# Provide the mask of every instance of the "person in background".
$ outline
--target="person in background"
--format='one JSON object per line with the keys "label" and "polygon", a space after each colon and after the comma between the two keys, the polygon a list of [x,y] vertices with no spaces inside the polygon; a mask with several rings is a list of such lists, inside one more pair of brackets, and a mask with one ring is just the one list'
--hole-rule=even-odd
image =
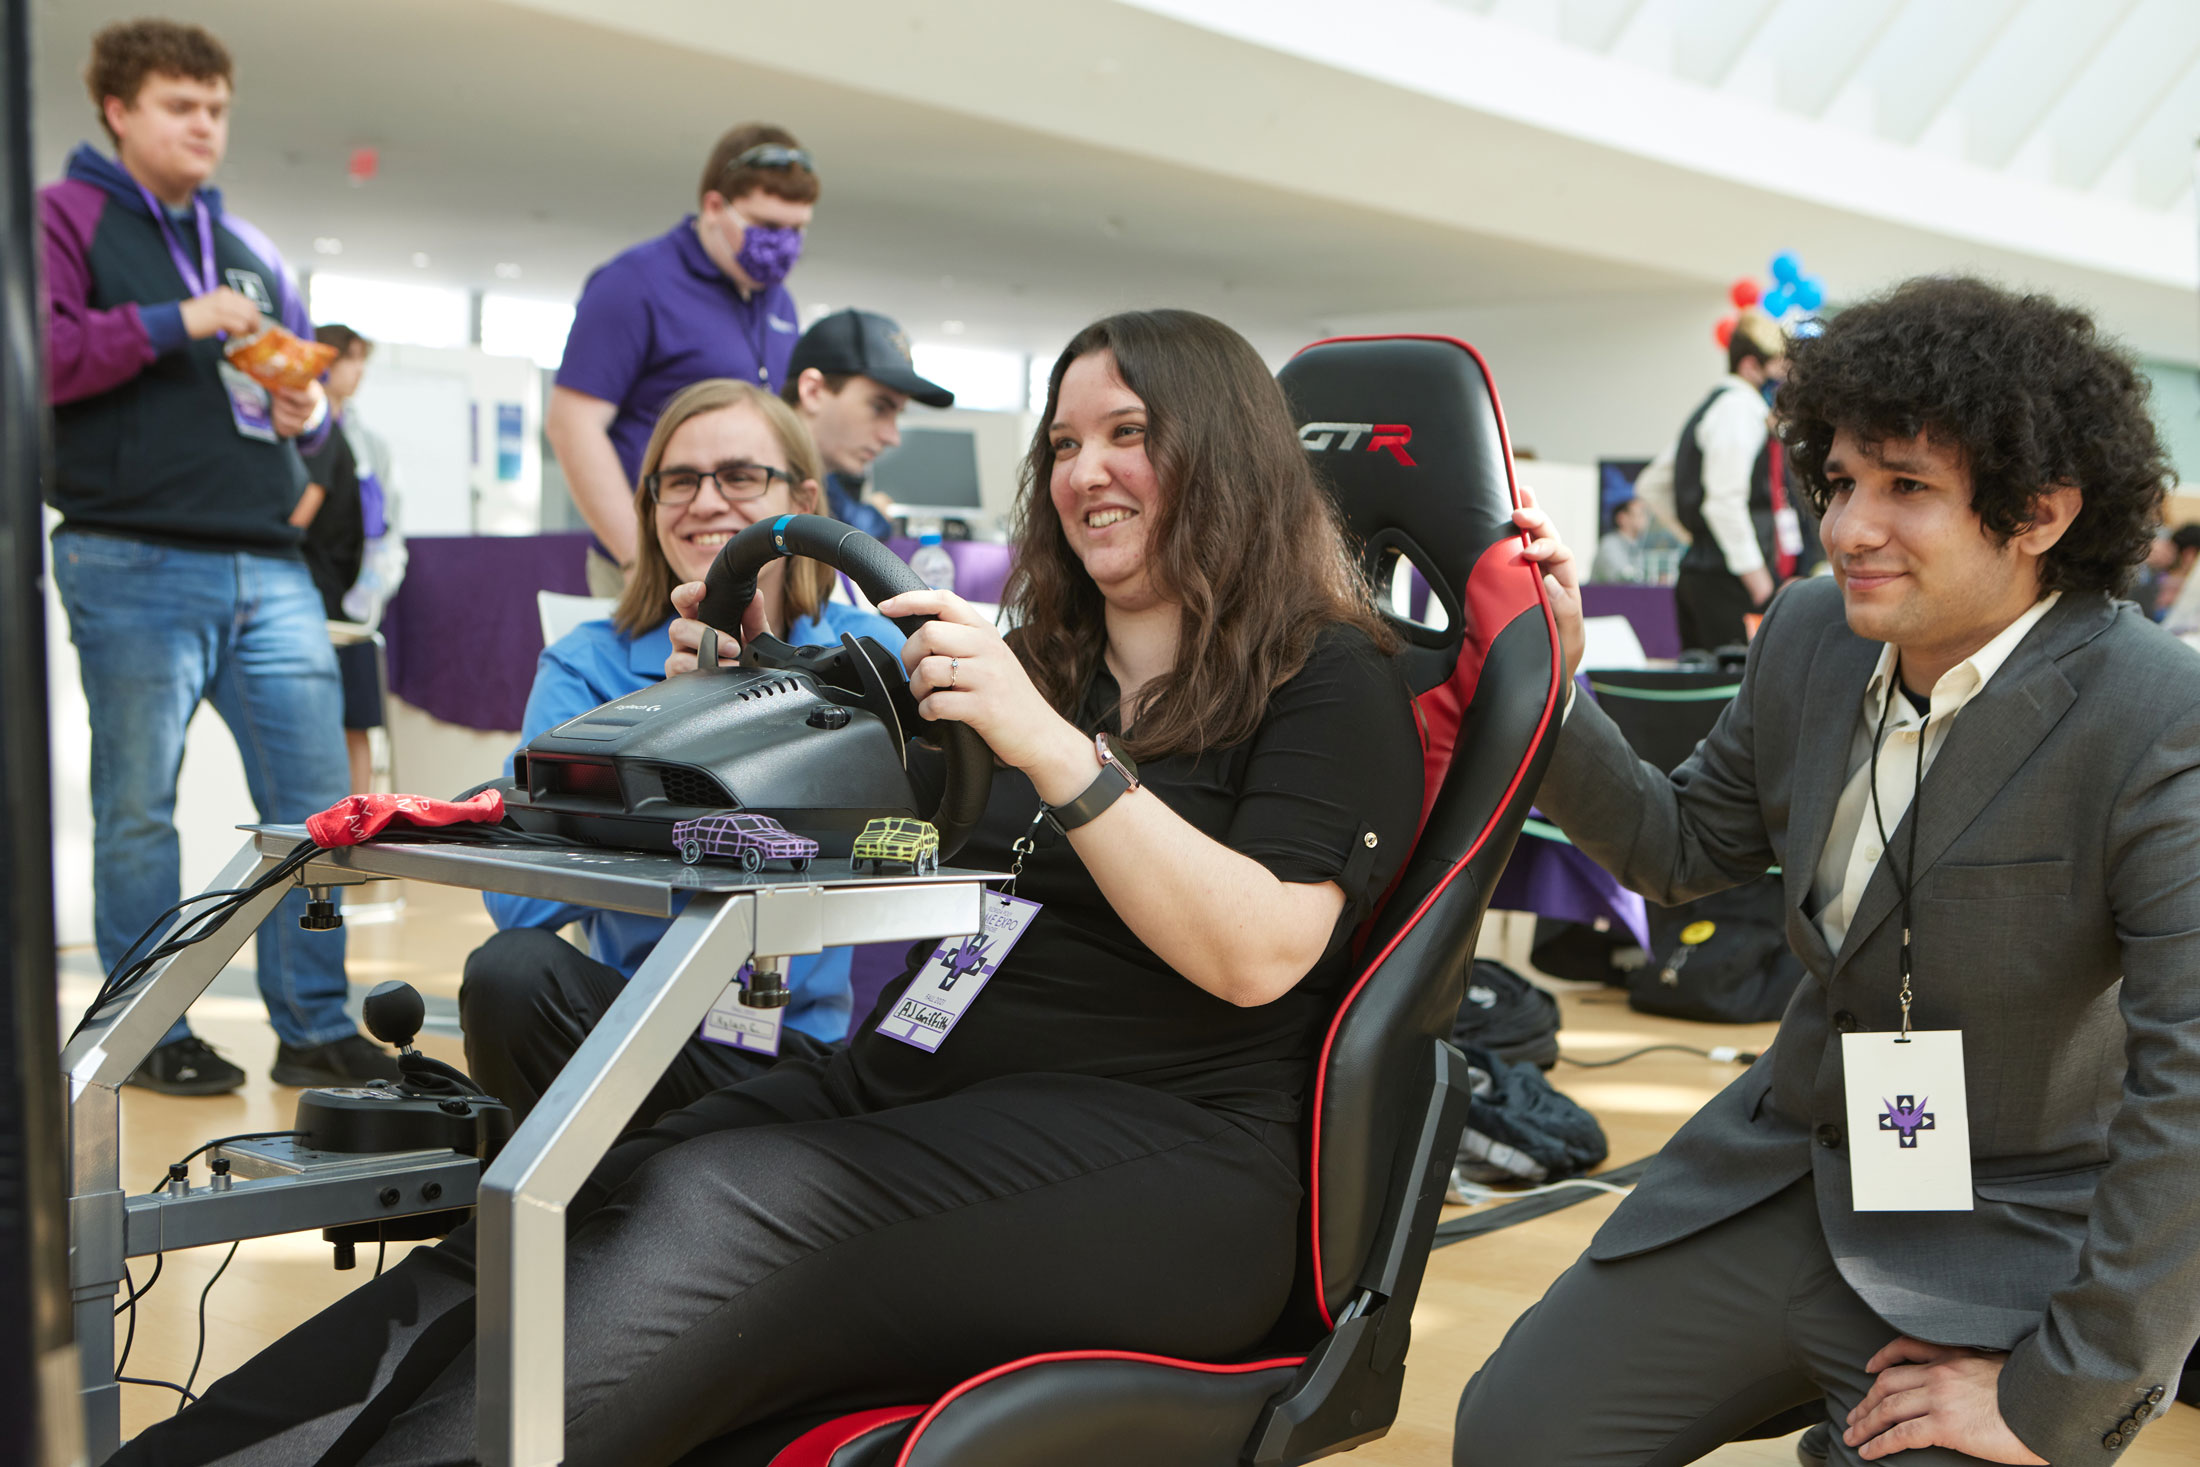
{"label": "person in background", "polygon": [[798,334],[796,304],[782,283],[798,259],[821,187],[809,155],[786,130],[759,122],[735,127],[717,142],[702,173],[699,208],[668,232],[619,254],[585,282],[546,414],[546,432],[580,514],[597,538],[588,558],[589,587],[596,596],[618,596],[639,549],[630,505],[642,455],[658,415],[675,393],[705,378],[728,378],[779,390]]}
{"label": "person in background", "polygon": [[1638,497],[1625,500],[1613,510],[1613,532],[1600,537],[1589,580],[1596,583],[1645,584],[1653,581],[1649,559],[1650,553],[1678,546],[1678,539],[1656,522],[1646,501]]}
{"label": "person in background", "polygon": [[907,337],[893,320],[880,314],[849,309],[820,318],[801,336],[790,361],[782,396],[804,419],[827,472],[824,487],[829,514],[883,541],[893,528],[882,510],[864,499],[864,486],[871,465],[881,452],[900,444],[899,419],[911,399],[940,410],[953,406],[953,393],[915,373]]}
{"label": "person in background", "polygon": [[[721,379],[696,383],[668,403],[646,448],[632,508],[638,552],[635,570],[611,618],[583,624],[543,652],[524,716],[521,746],[554,725],[660,681],[671,653],[672,588],[702,578],[725,543],[743,528],[771,516],[822,512],[819,459],[795,412],[754,384]],[[490,893],[484,898],[501,931],[468,958],[459,1002],[470,1072],[483,1087],[524,1115],[670,926],[670,920]],[[828,598],[834,573],[816,560],[773,560],[760,574],[747,635],[764,628],[794,645],[836,645],[842,633],[870,637],[897,653],[905,640],[892,621]],[[792,959],[780,1055],[818,1058],[847,1033],[851,1016],[850,950],[844,947]],[[642,1109],[653,1118],[668,1097],[734,1083],[767,1069],[771,1059],[699,1039],[688,1044]],[[588,935],[589,955],[555,935],[576,920]]]}
{"label": "person in background", "polygon": [[[319,596],[301,558],[297,510],[308,479],[297,447],[317,448],[329,425],[323,389],[270,392],[229,365],[221,338],[259,331],[270,316],[301,336],[311,331],[295,282],[267,237],[230,213],[210,183],[226,149],[233,63],[220,41],[200,27],[144,19],[110,26],[96,35],[86,81],[117,156],[80,144],[62,181],[40,191],[55,457],[47,497],[63,518],[53,537],[53,569],[78,654],[90,721],[96,942],[109,971],[180,896],[180,845],[173,817],[187,726],[201,702],[210,702],[234,734],[259,819],[293,824],[343,798],[347,785],[338,675]],[[258,928],[257,980],[280,1043],[271,1077],[285,1085],[342,1085],[399,1075],[394,1060],[358,1033],[347,1015],[344,933],[300,931],[306,893],[299,889]],[[172,1095],[211,1095],[237,1089],[245,1075],[178,1022],[130,1081]]]}
{"label": "person in background", "polygon": [[[345,603],[361,577],[370,540],[383,534],[383,524],[369,525],[367,500],[369,483],[380,484],[361,462],[345,410],[360,383],[373,344],[345,325],[318,326],[315,338],[340,353],[323,378],[334,428],[317,449],[303,456],[311,479],[293,519],[304,527],[303,554],[330,621],[355,621]],[[352,641],[337,648],[351,789],[356,793],[368,793],[373,775],[368,730],[383,726],[385,714],[376,650],[371,641]],[[377,521],[383,518],[379,501],[374,507]]]}
{"label": "person in background", "polygon": [[[1674,446],[1657,457],[1638,479],[1637,494],[1666,509],[1691,539],[1674,587],[1681,643],[1688,649],[1712,649],[1748,640],[1747,615],[1762,610],[1775,590],[1777,564],[1802,552],[1800,531],[1784,504],[1782,455],[1769,432],[1766,393],[1786,375],[1786,339],[1778,324],[1760,312],[1742,311],[1727,344],[1729,371],[1685,422]],[[1784,538],[1779,529],[1784,513],[1790,526]]]}

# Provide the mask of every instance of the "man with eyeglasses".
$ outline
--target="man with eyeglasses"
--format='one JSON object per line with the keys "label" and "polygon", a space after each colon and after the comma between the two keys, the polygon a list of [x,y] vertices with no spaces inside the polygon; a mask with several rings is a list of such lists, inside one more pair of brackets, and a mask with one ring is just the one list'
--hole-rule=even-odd
{"label": "man with eyeglasses", "polygon": [[618,596],[638,549],[632,501],[640,459],[658,415],[677,391],[706,378],[731,378],[777,392],[799,334],[796,304],[782,283],[798,259],[821,187],[809,156],[786,129],[752,122],[735,128],[718,140],[702,173],[699,208],[668,232],[621,253],[594,272],[583,287],[547,411],[546,431],[577,508],[596,538],[588,557],[588,584],[595,595]]}

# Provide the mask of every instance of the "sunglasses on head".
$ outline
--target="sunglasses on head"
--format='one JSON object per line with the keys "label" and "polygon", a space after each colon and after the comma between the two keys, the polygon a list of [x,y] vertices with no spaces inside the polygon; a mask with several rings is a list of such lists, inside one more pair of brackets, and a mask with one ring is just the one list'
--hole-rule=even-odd
{"label": "sunglasses on head", "polygon": [[798,167],[815,172],[811,157],[806,150],[779,144],[763,144],[751,148],[738,155],[733,164],[734,168],[786,168]]}

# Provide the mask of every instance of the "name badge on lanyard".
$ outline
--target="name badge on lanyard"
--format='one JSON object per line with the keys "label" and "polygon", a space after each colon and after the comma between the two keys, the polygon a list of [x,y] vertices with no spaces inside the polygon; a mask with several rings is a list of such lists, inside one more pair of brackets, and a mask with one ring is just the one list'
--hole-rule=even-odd
{"label": "name badge on lanyard", "polygon": [[1887,1033],[1849,1033],[1841,1036],[1853,1206],[1856,1211],[1970,1211],[1974,1206],[1961,1030],[1918,1030],[1904,1037]]}
{"label": "name badge on lanyard", "polygon": [[[194,196],[193,205],[199,257],[195,263],[177,236],[170,215],[157,198],[141,185],[139,189],[190,297],[204,296],[216,287],[214,231],[204,200]],[[241,436],[267,442],[278,440],[272,419],[272,398],[267,388],[224,360],[217,367],[236,430]]]}
{"label": "name badge on lanyard", "polygon": [[983,898],[982,928],[974,935],[944,940],[923,964],[893,1008],[877,1025],[877,1033],[935,1053],[1040,911],[1041,904],[1003,893],[988,892]]}
{"label": "name badge on lanyard", "polygon": [[751,972],[750,965],[745,963],[706,1015],[699,1037],[705,1040],[769,1056],[778,1055],[785,1007],[753,1008],[741,1001],[743,990]]}
{"label": "name badge on lanyard", "polygon": [[1879,798],[1879,758],[1900,675],[1899,662],[1889,680],[1888,697],[1875,734],[1869,771],[1871,807],[1883,850],[1900,895],[1899,1000],[1901,1017],[1900,1034],[1850,1032],[1841,1037],[1853,1209],[1857,1211],[1971,1211],[1974,1206],[1961,1030],[1912,1030],[1912,901],[1929,715],[1919,724],[1907,863],[1897,864],[1886,831]]}

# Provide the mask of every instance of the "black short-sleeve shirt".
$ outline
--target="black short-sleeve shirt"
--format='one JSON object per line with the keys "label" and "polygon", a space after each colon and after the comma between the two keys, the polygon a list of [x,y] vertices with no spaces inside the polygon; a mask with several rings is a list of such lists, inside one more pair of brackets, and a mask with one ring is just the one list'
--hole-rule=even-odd
{"label": "black short-sleeve shirt", "polygon": [[[1243,1008],[1211,995],[1168,967],[1114,913],[1066,837],[1032,821],[1040,803],[1027,777],[997,770],[985,816],[955,863],[982,869],[1008,870],[1013,840],[1029,831],[1037,844],[1017,884],[1017,894],[1043,904],[1034,921],[936,1054],[875,1033],[877,1019],[899,999],[909,975],[890,984],[851,1042],[851,1058],[866,1087],[881,1104],[912,1103],[1000,1075],[1039,1072],[1095,1074],[1137,1083],[1263,1120],[1292,1122],[1328,1022],[1352,975],[1351,936],[1387,888],[1414,836],[1422,805],[1424,767],[1408,691],[1397,665],[1357,630],[1338,626],[1323,633],[1304,668],[1273,693],[1264,719],[1249,740],[1229,748],[1153,759],[1139,766],[1144,787],[1202,832],[1294,883],[1338,882],[1348,898],[1324,954],[1298,986],[1270,1004]],[[1087,732],[1116,729],[1117,686],[1103,671],[1074,721]]]}

